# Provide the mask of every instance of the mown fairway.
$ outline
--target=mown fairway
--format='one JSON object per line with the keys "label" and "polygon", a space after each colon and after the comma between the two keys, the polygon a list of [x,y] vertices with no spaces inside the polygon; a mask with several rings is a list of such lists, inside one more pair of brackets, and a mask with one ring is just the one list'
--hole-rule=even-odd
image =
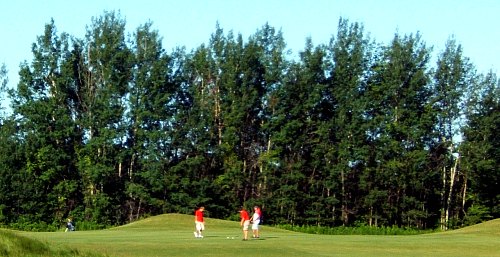
{"label": "mown fairway", "polygon": [[334,236],[302,234],[266,227],[262,227],[262,239],[256,240],[242,241],[241,231],[237,222],[207,219],[206,224],[205,239],[195,239],[193,233],[193,217],[188,215],[168,214],[150,218],[124,226],[107,230],[97,231],[80,231],[69,233],[60,232],[42,233],[20,232],[20,234],[59,246],[68,246],[83,250],[92,250],[115,257],[140,256],[300,256],[451,256],[500,256],[500,219],[459,230],[442,233],[427,234],[415,236],[364,236],[352,235]]}

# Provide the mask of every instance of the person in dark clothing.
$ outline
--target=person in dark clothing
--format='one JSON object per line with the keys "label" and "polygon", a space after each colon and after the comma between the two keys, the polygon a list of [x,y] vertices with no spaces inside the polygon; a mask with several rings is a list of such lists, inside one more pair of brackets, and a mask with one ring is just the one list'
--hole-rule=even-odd
{"label": "person in dark clothing", "polygon": [[68,218],[66,225],[65,233],[66,232],[70,231],[75,231],[75,226],[71,218]]}

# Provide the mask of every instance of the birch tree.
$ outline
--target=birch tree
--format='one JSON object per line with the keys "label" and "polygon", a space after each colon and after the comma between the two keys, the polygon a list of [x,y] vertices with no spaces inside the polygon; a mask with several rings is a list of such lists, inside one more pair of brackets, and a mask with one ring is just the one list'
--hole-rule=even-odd
{"label": "birch tree", "polygon": [[435,94],[433,102],[438,116],[436,128],[438,147],[442,149],[443,154],[440,157],[441,161],[440,165],[441,173],[441,204],[440,223],[441,229],[445,230],[449,228],[450,215],[455,205],[457,188],[456,182],[458,180],[460,156],[457,139],[460,131],[464,92],[466,88],[472,85],[472,81],[474,77],[474,71],[472,66],[467,58],[463,56],[461,45],[458,45],[454,39],[450,39],[446,44],[444,52],[439,56],[434,75],[434,86]]}

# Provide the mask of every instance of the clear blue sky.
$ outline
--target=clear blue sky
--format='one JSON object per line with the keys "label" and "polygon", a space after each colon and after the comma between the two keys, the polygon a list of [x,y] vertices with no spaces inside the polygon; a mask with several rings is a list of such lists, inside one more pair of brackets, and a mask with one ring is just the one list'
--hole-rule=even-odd
{"label": "clear blue sky", "polygon": [[104,11],[118,11],[127,22],[127,32],[132,33],[140,25],[152,20],[154,27],[164,39],[163,46],[168,51],[177,46],[185,46],[190,50],[208,41],[217,21],[226,32],[232,30],[246,38],[267,22],[272,26],[283,31],[288,48],[295,53],[303,49],[305,38],[311,37],[315,45],[325,43],[335,34],[339,17],[364,24],[365,32],[378,42],[386,44],[392,39],[395,33],[406,34],[420,32],[428,46],[434,46],[433,57],[437,56],[443,49],[446,41],[452,34],[463,47],[465,56],[469,57],[480,73],[484,73],[490,70],[497,73],[500,69],[500,0],[371,0],[274,0],[232,0],[142,0],[89,0],[83,1],[61,0],[10,0],[2,2],[0,9],[0,64],[4,63],[9,71],[9,86],[14,87],[18,80],[17,72],[20,63],[25,60],[31,61],[31,45],[39,35],[43,33],[44,25],[54,18],[58,32],[65,32],[80,38],[84,38],[86,26],[91,23],[91,18],[101,16]]}

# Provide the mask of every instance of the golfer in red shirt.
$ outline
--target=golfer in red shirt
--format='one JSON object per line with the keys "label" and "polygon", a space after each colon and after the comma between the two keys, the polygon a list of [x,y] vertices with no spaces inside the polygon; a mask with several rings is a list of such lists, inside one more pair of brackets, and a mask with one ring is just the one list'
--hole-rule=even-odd
{"label": "golfer in red shirt", "polygon": [[203,238],[202,231],[206,230],[205,229],[204,224],[204,220],[203,215],[204,207],[200,207],[199,209],[195,211],[195,227],[196,231],[194,233],[195,237],[198,238]]}
{"label": "golfer in red shirt", "polygon": [[240,218],[241,216],[240,226],[242,226],[243,230],[243,240],[248,240],[248,231],[250,222],[250,218],[248,212],[242,207],[240,211]]}

